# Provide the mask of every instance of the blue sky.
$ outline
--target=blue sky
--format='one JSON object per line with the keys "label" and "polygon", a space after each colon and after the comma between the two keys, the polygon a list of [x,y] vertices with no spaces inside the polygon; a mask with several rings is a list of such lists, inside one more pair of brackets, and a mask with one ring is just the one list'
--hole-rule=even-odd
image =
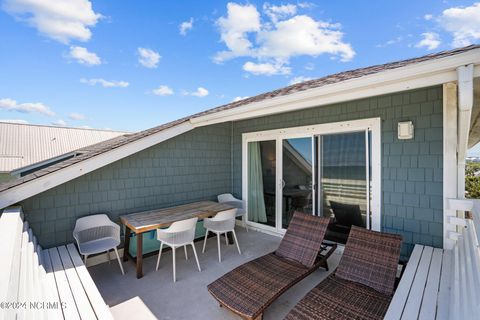
{"label": "blue sky", "polygon": [[1,2],[0,21],[0,120],[16,120],[37,124],[50,124],[134,131],[148,128],[196,112],[230,102],[236,98],[249,96],[285,86],[292,82],[365,66],[427,54],[480,41],[480,4],[471,1],[393,1],[349,1],[286,2],[168,1],[103,1],[71,0],[61,6],[55,0],[6,0]]}

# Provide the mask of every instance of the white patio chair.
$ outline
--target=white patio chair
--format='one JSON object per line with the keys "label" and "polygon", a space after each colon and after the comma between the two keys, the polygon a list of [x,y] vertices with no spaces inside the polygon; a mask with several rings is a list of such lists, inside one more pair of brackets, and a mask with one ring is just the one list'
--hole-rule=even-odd
{"label": "white patio chair", "polygon": [[[244,207],[244,203],[242,200],[235,198],[232,194],[228,193],[224,193],[226,194],[221,194],[217,196],[218,202],[220,203],[224,203],[232,206],[233,207],[238,209],[236,213],[236,217],[243,217],[246,213],[246,211]],[[248,232],[248,228],[246,223],[244,222],[243,221],[243,226],[244,226],[247,232]]]}
{"label": "white patio chair", "polygon": [[216,234],[217,238],[218,254],[219,262],[221,262],[220,234],[225,234],[226,244],[228,245],[227,233],[232,232],[239,254],[241,254],[241,252],[235,232],[234,228],[235,226],[235,219],[237,210],[236,208],[227,210],[217,213],[213,218],[204,218],[204,227],[206,230],[202,253],[204,253],[207,239],[209,232],[212,232]]}
{"label": "white patio chair", "polygon": [[185,257],[188,261],[187,249],[187,245],[191,245],[193,249],[194,254],[199,272],[201,272],[201,270],[199,262],[194,243],[196,225],[198,218],[193,218],[175,222],[171,224],[168,228],[164,229],[157,229],[157,239],[161,241],[157,263],[156,270],[158,270],[161,257],[162,250],[164,244],[170,246],[172,250],[173,264],[173,281],[176,282],[176,260],[175,256],[176,248],[183,246],[185,251]]}
{"label": "white patio chair", "polygon": [[110,251],[112,248],[115,252],[122,274],[124,274],[124,270],[118,253],[117,248],[120,243],[120,226],[110,220],[106,214],[96,214],[77,219],[73,232],[73,236],[77,243],[80,252],[84,257],[84,262],[86,266],[88,256],[94,254],[105,252],[107,252],[107,256],[110,263]]}

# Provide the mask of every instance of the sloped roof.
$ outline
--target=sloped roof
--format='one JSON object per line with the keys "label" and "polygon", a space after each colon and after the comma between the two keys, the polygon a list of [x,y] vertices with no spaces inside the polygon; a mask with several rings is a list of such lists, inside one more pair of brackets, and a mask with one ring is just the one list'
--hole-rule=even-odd
{"label": "sloped roof", "polygon": [[201,117],[202,116],[211,114],[249,104],[281,96],[292,94],[298,92],[321,87],[327,85],[357,78],[385,71],[403,67],[431,60],[439,59],[463,53],[472,50],[480,48],[480,45],[472,45],[455,49],[404,60],[346,71],[307,81],[295,84],[255,96],[207,110],[193,115],[191,118]]}
{"label": "sloped roof", "polygon": [[139,132],[119,137],[85,148],[79,150],[81,154],[75,157],[27,175],[23,178],[0,184],[0,193],[37,178],[41,177],[104,153],[133,142],[189,121],[192,119],[232,109],[278,97],[285,96],[299,92],[317,88],[386,71],[420,63],[439,59],[457,55],[480,48],[480,45],[471,45],[469,46],[427,55],[420,57],[383,64],[337,73],[320,78],[296,84],[262,94],[249,98],[227,104],[188,116],[156,127]]}
{"label": "sloped roof", "polygon": [[102,130],[36,125],[0,122],[0,172],[8,172],[68,153],[81,148],[120,136],[126,133],[108,130]]}

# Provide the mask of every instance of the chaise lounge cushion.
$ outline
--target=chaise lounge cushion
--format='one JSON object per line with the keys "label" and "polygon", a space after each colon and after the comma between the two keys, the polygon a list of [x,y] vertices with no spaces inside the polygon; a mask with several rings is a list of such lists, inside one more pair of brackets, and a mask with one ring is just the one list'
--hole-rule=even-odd
{"label": "chaise lounge cushion", "polygon": [[365,285],[382,293],[388,295],[392,295],[394,290],[394,286],[402,239],[401,235],[390,234],[377,232],[354,226],[353,225],[340,262],[335,273],[336,277]]}
{"label": "chaise lounge cushion", "polygon": [[269,305],[284,289],[290,287],[292,282],[295,282],[305,274],[309,272],[309,269],[298,263],[280,258],[272,252],[240,266],[215,281],[208,286],[209,291],[220,303],[246,318],[254,319],[263,312],[264,307]]}
{"label": "chaise lounge cushion", "polygon": [[331,275],[306,295],[287,316],[285,320],[298,320],[317,319],[332,320],[353,319],[360,320],[383,319],[392,298],[364,285],[341,279],[333,275]]}
{"label": "chaise lounge cushion", "polygon": [[275,253],[276,255],[299,263],[309,268],[313,266],[319,252],[328,224],[328,219],[315,216],[296,211],[293,216],[290,222],[287,230],[278,248]]}

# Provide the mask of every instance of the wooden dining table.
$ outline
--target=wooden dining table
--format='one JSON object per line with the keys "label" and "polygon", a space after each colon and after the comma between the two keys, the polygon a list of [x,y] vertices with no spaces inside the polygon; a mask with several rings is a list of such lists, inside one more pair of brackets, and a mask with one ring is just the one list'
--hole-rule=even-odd
{"label": "wooden dining table", "polygon": [[[143,278],[143,233],[160,228],[168,227],[174,222],[196,217],[203,218],[214,216],[221,211],[232,209],[232,206],[224,203],[219,203],[212,201],[200,201],[187,204],[171,207],[138,212],[120,216],[120,220],[125,226],[125,235],[123,260],[126,261],[130,258],[136,262],[136,272],[137,278]],[[129,253],[130,237],[132,232],[136,234],[137,248],[136,257],[132,257]]]}

